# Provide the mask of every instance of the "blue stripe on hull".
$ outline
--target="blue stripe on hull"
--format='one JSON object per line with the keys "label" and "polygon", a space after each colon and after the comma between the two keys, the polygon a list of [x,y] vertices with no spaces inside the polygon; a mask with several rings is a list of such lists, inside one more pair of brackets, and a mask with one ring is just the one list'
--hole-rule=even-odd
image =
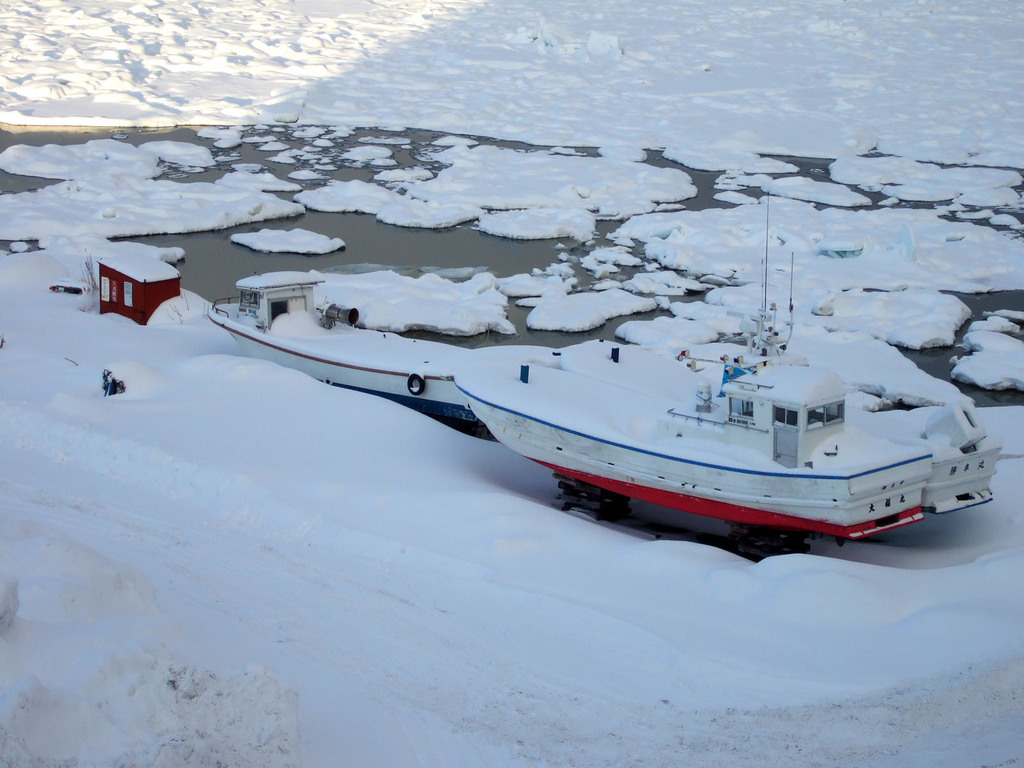
{"label": "blue stripe on hull", "polygon": [[992,501],[993,497],[990,496],[989,498],[961,506],[955,507],[942,512],[935,511],[935,507],[922,507],[922,511],[932,514],[939,515],[946,515],[953,512],[957,512],[986,504]]}
{"label": "blue stripe on hull", "polygon": [[411,409],[430,415],[476,422],[477,418],[470,409],[456,404],[407,395],[382,392],[377,390],[348,385],[332,380],[331,385],[337,387],[372,395],[384,398]]}

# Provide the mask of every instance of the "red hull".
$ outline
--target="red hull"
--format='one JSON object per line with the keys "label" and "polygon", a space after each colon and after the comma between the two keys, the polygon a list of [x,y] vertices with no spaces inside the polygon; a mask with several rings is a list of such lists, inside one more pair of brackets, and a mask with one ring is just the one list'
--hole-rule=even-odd
{"label": "red hull", "polygon": [[882,518],[850,526],[845,526],[747,507],[690,495],[657,489],[569,469],[545,462],[538,462],[556,472],[625,496],[690,513],[723,520],[738,524],[760,526],[781,530],[812,531],[849,539],[859,539],[882,531],[904,526],[921,520],[924,516],[919,506],[904,510]]}

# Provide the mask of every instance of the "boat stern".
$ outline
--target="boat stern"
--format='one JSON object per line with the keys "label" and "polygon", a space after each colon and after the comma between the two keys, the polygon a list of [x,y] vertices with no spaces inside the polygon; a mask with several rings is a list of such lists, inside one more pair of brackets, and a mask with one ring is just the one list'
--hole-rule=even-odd
{"label": "boat stern", "polygon": [[995,473],[1002,442],[989,436],[975,444],[972,452],[943,458],[937,457],[933,460],[932,472],[923,492],[922,503],[924,511],[936,514],[945,514],[986,503],[992,499],[991,480]]}
{"label": "boat stern", "polygon": [[941,445],[943,449],[934,451],[931,475],[924,489],[922,504],[925,511],[937,514],[943,514],[983,504],[992,499],[991,479],[995,473],[1002,445],[1000,440],[987,435],[982,419],[972,401],[964,398],[948,404],[935,412],[928,422],[925,431],[925,438]]}

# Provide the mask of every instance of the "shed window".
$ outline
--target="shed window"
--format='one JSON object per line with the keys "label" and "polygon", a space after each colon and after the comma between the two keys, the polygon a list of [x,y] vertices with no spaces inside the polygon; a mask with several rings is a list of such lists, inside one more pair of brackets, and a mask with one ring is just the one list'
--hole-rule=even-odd
{"label": "shed window", "polygon": [[787,408],[780,406],[774,406],[774,424],[795,427],[798,425],[798,410]]}

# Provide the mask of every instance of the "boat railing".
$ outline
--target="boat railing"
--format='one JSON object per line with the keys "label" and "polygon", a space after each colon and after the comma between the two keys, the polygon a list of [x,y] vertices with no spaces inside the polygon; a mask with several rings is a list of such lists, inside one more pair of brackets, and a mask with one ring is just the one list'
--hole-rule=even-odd
{"label": "boat railing", "polygon": [[721,427],[727,423],[747,429],[755,432],[768,433],[769,430],[757,427],[751,423],[744,420],[734,420],[730,418],[728,422],[711,418],[706,414],[693,414],[683,413],[673,408],[668,410],[667,415],[676,418],[692,422],[701,427],[708,426]]}
{"label": "boat railing", "polygon": [[213,310],[219,314],[229,317],[229,313],[219,305],[221,304],[234,303],[237,301],[237,297],[226,297],[224,298],[219,298],[214,300],[211,306]]}

